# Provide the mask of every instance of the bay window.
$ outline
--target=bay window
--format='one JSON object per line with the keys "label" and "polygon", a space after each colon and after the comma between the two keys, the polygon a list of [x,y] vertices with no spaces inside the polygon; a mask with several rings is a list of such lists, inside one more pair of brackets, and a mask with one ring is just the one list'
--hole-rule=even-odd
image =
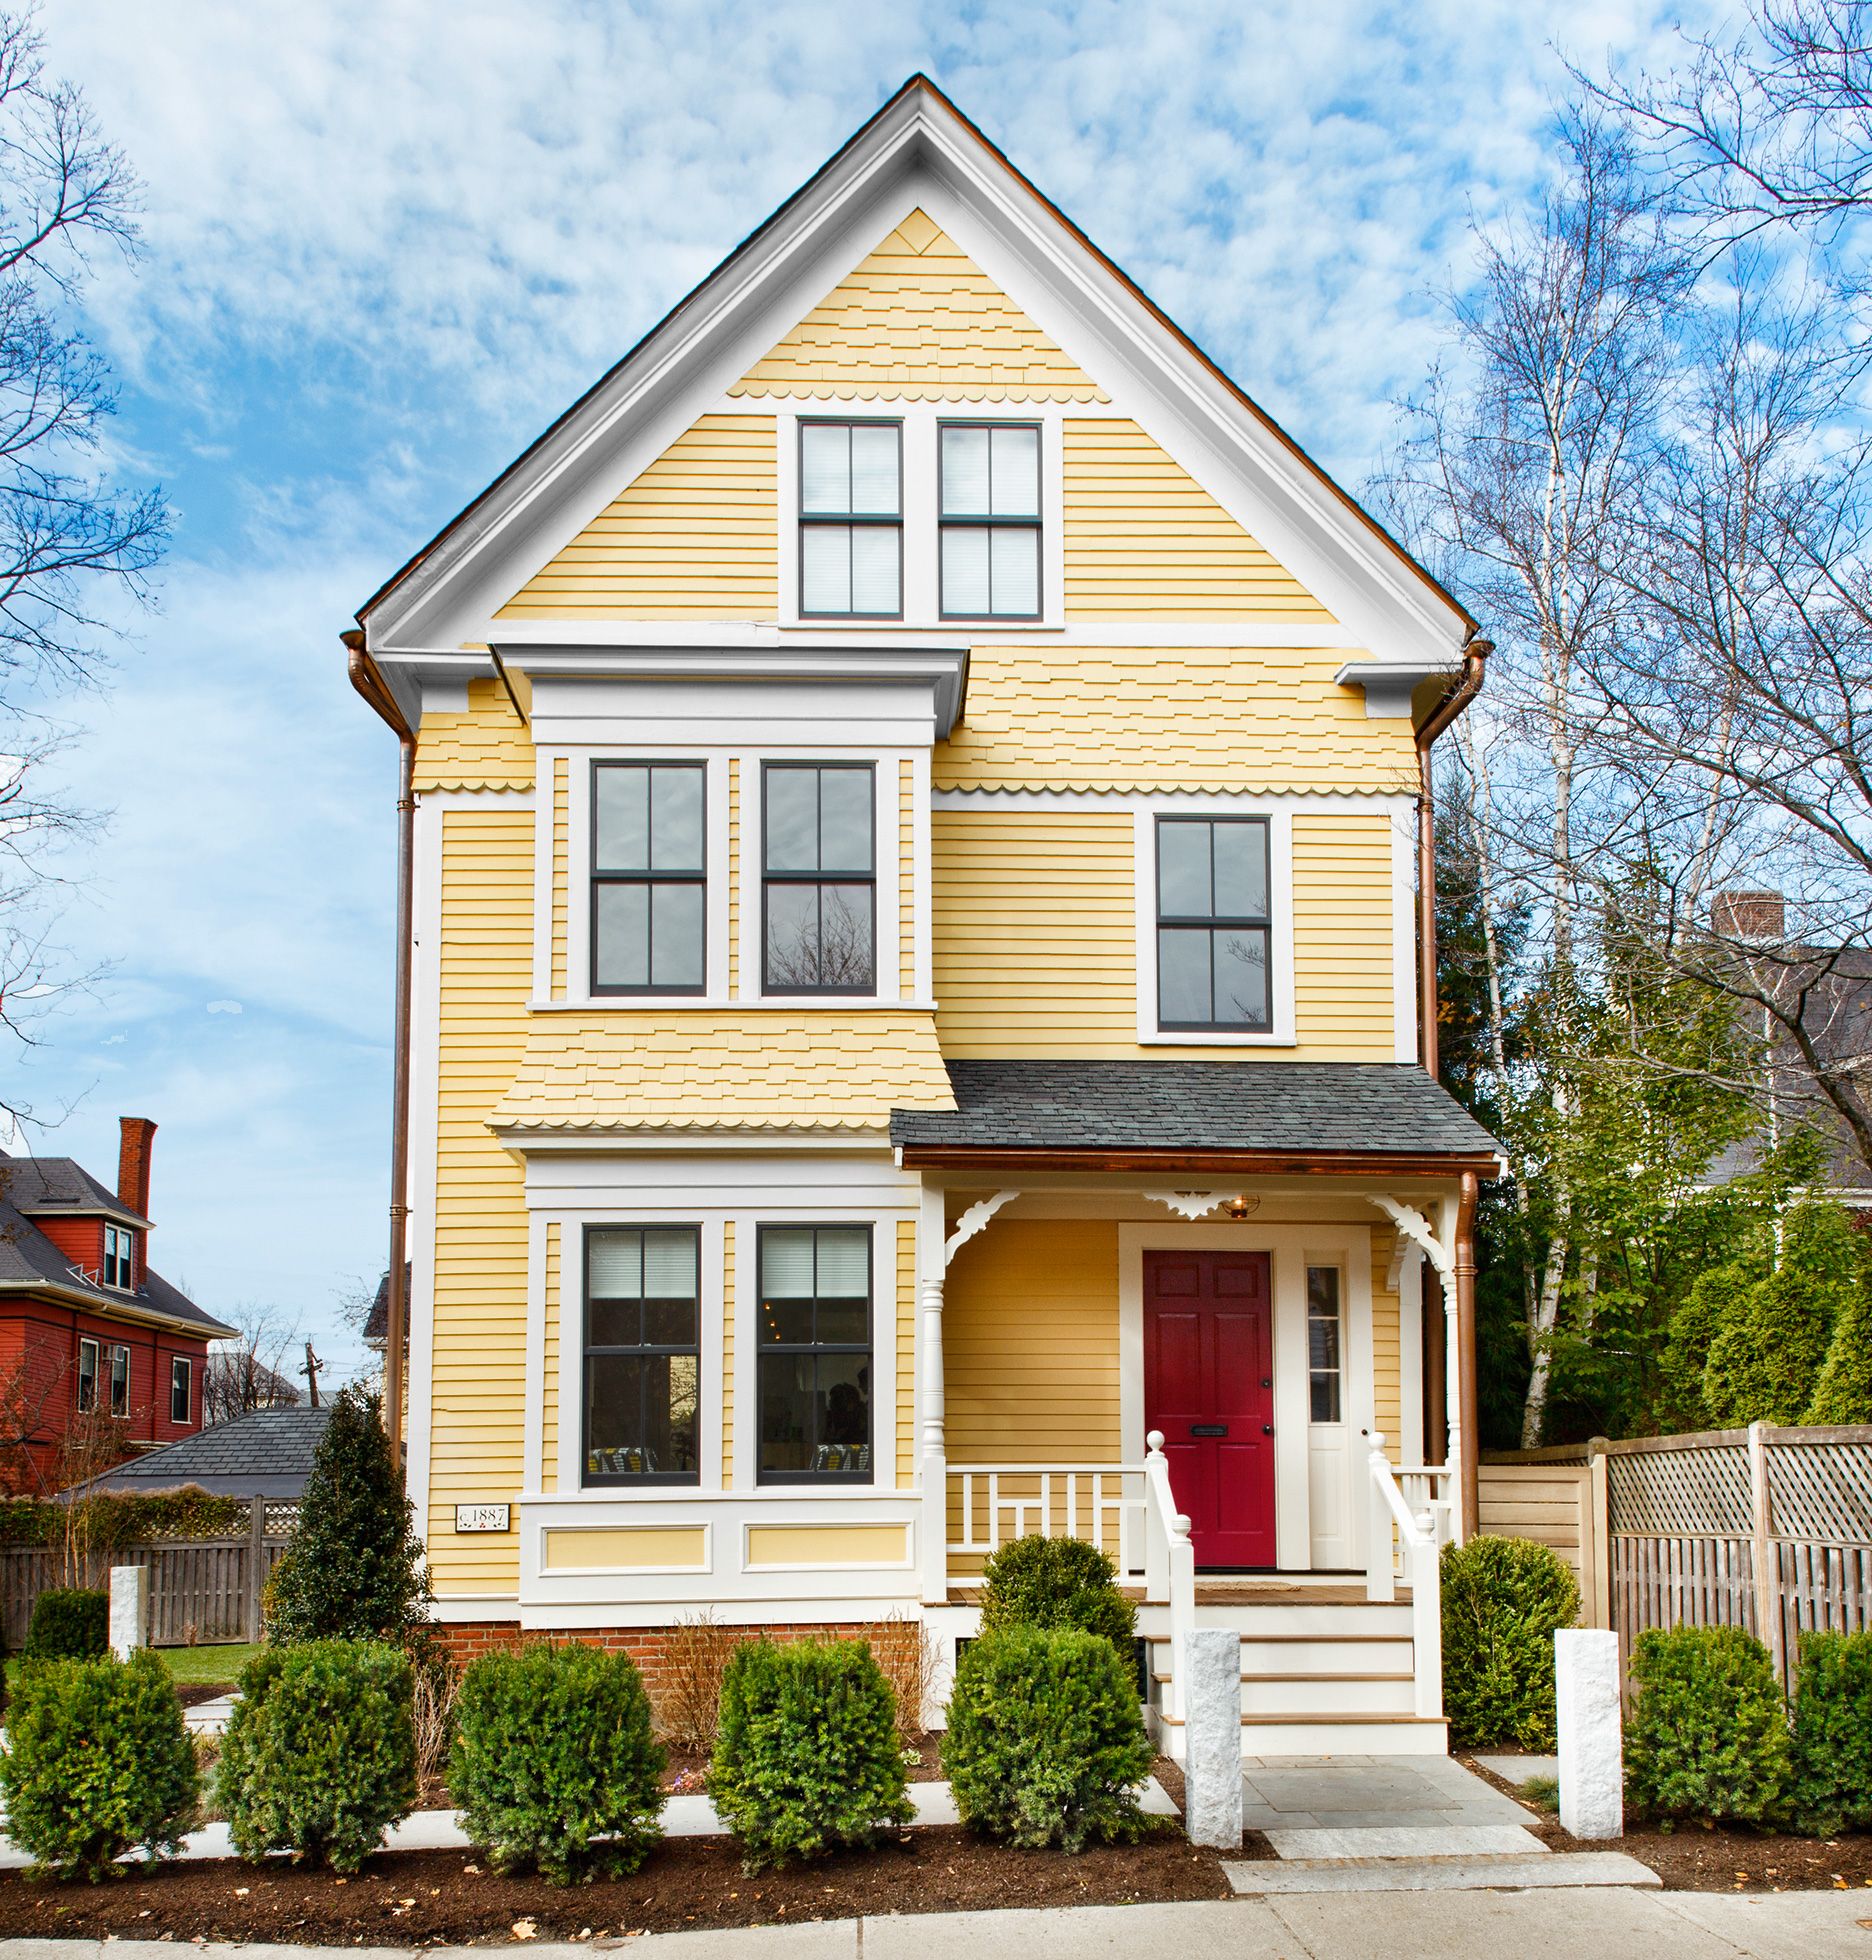
{"label": "bay window", "polygon": [[758,1481],[765,1483],[869,1482],[872,1474],[872,1235],[867,1226],[761,1226],[758,1231]]}
{"label": "bay window", "polygon": [[770,763],[763,770],[763,991],[770,993],[872,993],[876,986],[874,777],[871,765]]}
{"label": "bay window", "polygon": [[583,1481],[587,1484],[696,1484],[700,1462],[699,1230],[687,1227],[588,1227],[585,1244]]}
{"label": "bay window", "polygon": [[698,762],[606,762],[593,764],[591,906],[591,987],[594,995],[699,995],[705,991],[706,899],[705,766]]}

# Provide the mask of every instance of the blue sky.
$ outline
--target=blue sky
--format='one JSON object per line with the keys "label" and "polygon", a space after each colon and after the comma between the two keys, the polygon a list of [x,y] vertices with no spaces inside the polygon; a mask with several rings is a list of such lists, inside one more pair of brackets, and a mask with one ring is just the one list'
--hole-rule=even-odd
{"label": "blue sky", "polygon": [[43,20],[53,68],[80,83],[146,183],[145,255],[135,268],[99,265],[88,322],[123,382],[112,442],[122,471],[166,486],[179,520],[154,612],[131,619],[109,691],[63,704],[70,792],[111,820],[64,868],[77,882],[57,935],[75,967],[111,970],[45,1024],[20,1084],[38,1107],[73,1112],[33,1143],[110,1173],[120,1111],[155,1116],[155,1262],[214,1311],[267,1302],[300,1319],[342,1378],[363,1356],[337,1320],[340,1294],[382,1268],[388,1099],[394,743],[347,687],[336,637],[363,598],[799,182],[912,71],[922,68],[1343,482],[1360,483],[1437,349],[1435,290],[1464,275],[1471,222],[1494,223],[1540,181],[1550,105],[1565,79],[1551,36],[1582,58],[1666,59],[1675,22],[1713,26],[1715,12],[1584,0],[1562,12],[1485,0],[1377,8],[1303,0],[1255,6],[1099,0],[1076,6],[753,4],[238,4],[63,0]]}

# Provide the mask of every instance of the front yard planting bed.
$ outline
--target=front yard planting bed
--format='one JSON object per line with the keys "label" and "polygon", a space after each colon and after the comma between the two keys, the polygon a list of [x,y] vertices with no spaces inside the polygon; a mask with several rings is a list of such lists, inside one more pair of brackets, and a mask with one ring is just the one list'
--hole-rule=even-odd
{"label": "front yard planting bed", "polygon": [[531,1876],[499,1877],[473,1856],[451,1851],[379,1855],[352,1879],[295,1870],[283,1861],[259,1867],[228,1861],[171,1864],[96,1886],[0,1876],[0,1939],[113,1936],[325,1944],[417,1944],[482,1940],[615,1938],[632,1932],[730,1928],[890,1913],[1223,1899],[1231,1895],[1217,1855],[1190,1845],[1172,1825],[1135,1845],[1095,1847],[1078,1855],[1006,1849],[949,1826],[890,1834],[879,1849],[747,1877],[729,1839],[670,1839],[630,1878],[556,1889]]}

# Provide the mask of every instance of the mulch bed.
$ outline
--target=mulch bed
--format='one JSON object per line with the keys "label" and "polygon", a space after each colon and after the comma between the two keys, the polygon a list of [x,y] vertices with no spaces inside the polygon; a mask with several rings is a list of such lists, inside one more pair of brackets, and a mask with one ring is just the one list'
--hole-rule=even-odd
{"label": "mulch bed", "polygon": [[895,1833],[878,1849],[748,1878],[733,1843],[724,1839],[668,1839],[635,1876],[556,1889],[533,1877],[500,1878],[464,1852],[440,1851],[378,1856],[350,1880],[275,1864],[257,1868],[230,1861],[172,1864],[97,1886],[34,1881],[0,1874],[0,1938],[116,1936],[325,1944],[410,1944],[522,1938],[577,1940],[637,1932],[750,1926],[890,1913],[1221,1899],[1231,1895],[1217,1855],[1188,1845],[1172,1826],[1136,1845],[1093,1848],[1079,1855],[1009,1850],[945,1826]]}
{"label": "mulch bed", "polygon": [[1465,1765],[1529,1809],[1527,1828],[1555,1852],[1613,1851],[1630,1856],[1659,1874],[1665,1889],[1710,1892],[1770,1893],[1779,1891],[1872,1889],[1872,1835],[1852,1833],[1831,1841],[1687,1822],[1667,1831],[1629,1821],[1623,1838],[1605,1842],[1582,1842],[1563,1830],[1555,1816],[1527,1805],[1517,1786],[1464,1757]]}

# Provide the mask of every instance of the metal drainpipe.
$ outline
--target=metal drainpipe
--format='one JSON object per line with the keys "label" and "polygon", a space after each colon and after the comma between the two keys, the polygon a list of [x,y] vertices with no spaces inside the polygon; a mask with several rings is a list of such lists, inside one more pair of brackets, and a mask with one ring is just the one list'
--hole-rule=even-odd
{"label": "metal drainpipe", "polygon": [[415,737],[366,647],[363,631],[354,629],[340,635],[347,650],[349,674],[354,687],[399,738],[399,770],[397,864],[397,932],[393,1050],[393,1087],[385,1369],[384,1424],[399,1471],[403,1462],[405,1348],[407,1336],[407,1217],[411,1000],[412,992],[414,802],[413,781]]}
{"label": "metal drainpipe", "polygon": [[1482,690],[1486,659],[1494,645],[1473,631],[1462,649],[1464,667],[1457,684],[1432,713],[1416,737],[1419,768],[1418,906],[1420,1062],[1433,1080],[1439,1073],[1437,1017],[1436,922],[1436,892],[1432,745]]}

